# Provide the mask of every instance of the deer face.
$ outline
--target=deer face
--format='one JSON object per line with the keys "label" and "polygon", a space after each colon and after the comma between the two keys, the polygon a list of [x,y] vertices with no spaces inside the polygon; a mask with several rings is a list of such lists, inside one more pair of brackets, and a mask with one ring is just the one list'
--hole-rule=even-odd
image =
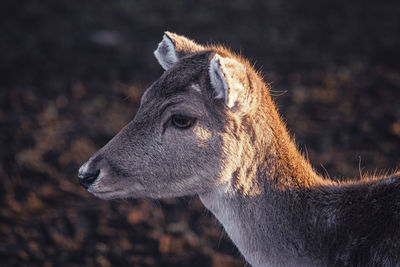
{"label": "deer face", "polygon": [[230,170],[239,163],[240,143],[232,127],[238,112],[244,110],[243,103],[240,99],[241,91],[245,91],[249,83],[244,66],[232,59],[225,59],[212,50],[204,48],[185,38],[167,32],[154,54],[166,72],[143,94],[140,107],[134,119],[119,132],[112,140],[96,153],[80,168],[78,176],[81,184],[90,192],[103,199],[131,197],[146,197],[157,198],[199,194],[206,192],[217,185],[227,182]]}

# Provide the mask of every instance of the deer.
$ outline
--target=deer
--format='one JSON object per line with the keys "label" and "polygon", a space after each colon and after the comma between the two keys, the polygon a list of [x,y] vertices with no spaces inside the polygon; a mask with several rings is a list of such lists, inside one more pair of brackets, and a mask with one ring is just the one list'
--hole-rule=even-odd
{"label": "deer", "polygon": [[298,148],[277,110],[270,92],[270,88],[248,60],[219,45],[201,45],[183,36],[166,31],[153,54],[165,72],[143,94],[139,108],[133,119],[122,130],[80,167],[78,177],[80,184],[93,195],[105,200],[124,198],[150,198],[155,199],[188,196],[198,196],[203,204],[217,219],[247,262],[253,266],[400,266],[400,172],[388,175],[351,179],[340,182],[318,174]]}

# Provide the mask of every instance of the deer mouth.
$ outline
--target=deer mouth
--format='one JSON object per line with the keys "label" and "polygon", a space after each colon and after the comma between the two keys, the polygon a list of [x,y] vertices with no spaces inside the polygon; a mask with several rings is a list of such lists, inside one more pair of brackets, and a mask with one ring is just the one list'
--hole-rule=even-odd
{"label": "deer mouth", "polygon": [[126,195],[126,192],[123,191],[126,191],[122,189],[110,190],[98,191],[89,189],[88,191],[97,197],[108,200],[111,199],[120,198],[124,195]]}

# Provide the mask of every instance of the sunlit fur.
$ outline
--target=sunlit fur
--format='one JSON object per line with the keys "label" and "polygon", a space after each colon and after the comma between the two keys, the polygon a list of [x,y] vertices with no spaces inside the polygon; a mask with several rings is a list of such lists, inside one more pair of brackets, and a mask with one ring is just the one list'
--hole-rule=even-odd
{"label": "sunlit fur", "polygon": [[[219,220],[232,240],[249,263],[254,266],[393,266],[400,264],[400,173],[382,177],[350,181],[341,184],[324,178],[315,172],[309,163],[299,151],[289,134],[270,96],[269,88],[247,60],[220,46],[202,46],[182,36],[167,32],[165,37],[177,58],[172,63],[170,50],[156,50],[157,58],[167,71],[144,93],[141,105],[134,119],[116,136],[90,159],[83,169],[90,171],[100,170],[100,176],[87,190],[104,199],[131,197],[146,197],[157,198],[190,195],[198,195],[203,203]],[[191,128],[182,130],[168,124],[168,119],[174,113],[183,113],[197,119]],[[219,76],[225,79],[226,88],[220,88],[224,83],[213,82],[214,77],[209,72],[210,66],[216,69]],[[218,59],[218,65],[210,65]]]}

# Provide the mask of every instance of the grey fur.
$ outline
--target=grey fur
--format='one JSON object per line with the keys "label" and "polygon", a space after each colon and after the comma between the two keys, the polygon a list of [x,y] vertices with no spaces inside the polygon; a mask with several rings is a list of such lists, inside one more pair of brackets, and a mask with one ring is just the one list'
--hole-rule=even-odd
{"label": "grey fur", "polygon": [[[202,202],[215,215],[248,262],[254,266],[400,266],[400,174],[340,184],[320,177],[297,150],[278,114],[269,94],[269,89],[258,75],[245,60],[220,47],[203,47],[184,37],[167,32],[168,40],[172,40],[178,61],[172,62],[161,57],[171,46],[158,45],[162,49],[155,52],[166,71],[145,93],[135,118],[85,164],[80,170],[91,172],[100,169],[100,176],[87,190],[102,199],[134,197],[162,198],[189,195],[199,195]],[[214,88],[222,82],[212,82],[209,71],[211,62],[215,57],[234,60],[218,60],[220,68],[229,88]],[[172,125],[171,117],[174,113],[196,118],[194,125],[187,129],[180,129]],[[216,97],[216,90],[225,94],[224,98]],[[229,106],[225,99],[231,99]]]}

